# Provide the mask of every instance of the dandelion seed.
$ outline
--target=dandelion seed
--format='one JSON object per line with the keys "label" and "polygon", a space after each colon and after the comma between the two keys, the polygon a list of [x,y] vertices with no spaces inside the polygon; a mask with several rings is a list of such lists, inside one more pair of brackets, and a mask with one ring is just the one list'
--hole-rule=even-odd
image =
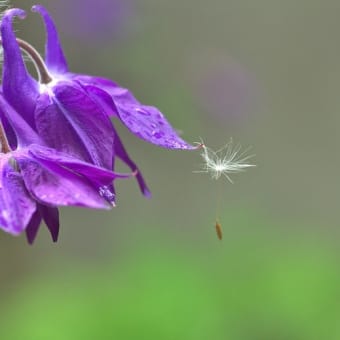
{"label": "dandelion seed", "polygon": [[223,236],[222,227],[220,223],[216,220],[215,227],[217,236],[219,240],[222,240]]}
{"label": "dandelion seed", "polygon": [[[213,150],[204,145],[203,141],[197,144],[203,149],[201,155],[204,162],[201,169],[193,172],[198,173],[206,173],[210,175],[212,179],[218,180],[223,175],[230,183],[234,183],[230,177],[231,174],[245,171],[248,168],[256,166],[247,162],[255,155],[248,155],[250,148],[243,150],[240,144],[234,144],[232,138],[223,148],[213,152]],[[218,239],[221,240],[223,236],[222,227],[217,216],[219,216],[220,186],[216,189],[218,189],[216,209],[216,219],[215,228]]]}
{"label": "dandelion seed", "polygon": [[227,178],[229,182],[233,183],[232,178],[231,180],[230,175],[236,173],[245,171],[248,167],[253,167],[256,165],[248,163],[248,160],[254,157],[254,155],[247,155],[250,149],[249,147],[243,151],[241,145],[239,144],[234,145],[232,138],[225,146],[218,150],[214,151],[206,146],[202,143],[203,152],[201,154],[204,162],[201,170],[193,172],[200,173],[206,173],[210,174],[211,178],[217,180],[223,175]]}

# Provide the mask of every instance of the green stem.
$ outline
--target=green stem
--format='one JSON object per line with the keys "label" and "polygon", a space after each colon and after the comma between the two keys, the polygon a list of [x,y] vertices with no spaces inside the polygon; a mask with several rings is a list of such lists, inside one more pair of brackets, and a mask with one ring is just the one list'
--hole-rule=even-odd
{"label": "green stem", "polygon": [[8,142],[3,125],[1,121],[0,122],[0,140],[1,148],[0,152],[3,153],[7,153],[11,152],[11,149]]}
{"label": "green stem", "polygon": [[[43,59],[37,50],[31,45],[27,42],[21,39],[17,38],[16,40],[21,49],[26,52],[34,64],[38,74],[39,82],[39,83],[43,84],[47,84],[51,82],[52,78],[48,71],[47,67]],[[0,38],[0,42],[2,45],[2,42]]]}

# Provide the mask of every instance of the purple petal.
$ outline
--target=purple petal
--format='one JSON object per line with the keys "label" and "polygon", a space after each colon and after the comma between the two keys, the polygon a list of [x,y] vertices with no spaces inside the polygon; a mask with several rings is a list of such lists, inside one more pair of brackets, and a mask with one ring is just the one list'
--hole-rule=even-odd
{"label": "purple petal", "polygon": [[100,196],[97,191],[89,181],[58,165],[47,162],[38,162],[25,156],[17,157],[17,159],[21,172],[27,188],[30,193],[36,200],[42,204],[54,206],[78,206],[94,208],[109,208],[105,201]]}
{"label": "purple petal", "polygon": [[111,88],[119,87],[118,85],[110,80],[104,78],[85,75],[81,75],[70,73],[68,75],[69,79],[76,81],[90,96],[94,100],[95,100],[97,104],[101,106],[107,115],[117,117],[117,109],[113,101],[112,96],[108,93]]}
{"label": "purple petal", "polygon": [[62,82],[53,88],[54,95],[51,99],[45,94],[40,98],[37,104],[36,115],[36,124],[38,133],[41,137],[48,145],[60,151],[62,151],[86,161],[107,169],[112,169],[112,156],[114,131],[109,118],[87,94],[84,90],[75,83],[67,82]]}
{"label": "purple petal", "polygon": [[37,132],[45,144],[55,149],[87,162],[91,162],[91,158],[86,147],[82,142],[76,131],[74,129],[65,116],[63,111],[59,108],[58,104],[53,101],[47,93],[43,93],[38,99],[35,114]]}
{"label": "purple petal", "polygon": [[[110,115],[116,114],[127,128],[138,137],[153,144],[170,149],[184,149],[191,150],[196,148],[189,144],[179,137],[177,133],[172,127],[161,112],[157,108],[150,106],[145,106],[138,102],[131,92],[106,79],[96,77],[92,77],[80,75],[76,75],[72,78],[83,84],[90,93],[106,103],[111,110],[106,112]],[[107,99],[103,97],[100,93],[96,93],[93,87],[97,87],[106,92],[111,96],[115,107],[109,106]]]}
{"label": "purple petal", "polygon": [[57,30],[53,21],[51,17],[47,11],[43,6],[39,5],[32,6],[32,11],[37,12],[42,16],[44,21],[47,34],[47,38],[45,52],[45,61],[47,66],[51,72],[56,74],[65,73],[68,71],[68,65],[61,46]]}
{"label": "purple petal", "polygon": [[61,167],[69,169],[73,172],[83,176],[92,183],[94,187],[98,190],[98,193],[108,201],[111,205],[115,206],[115,192],[112,181],[118,178],[130,178],[134,174],[122,174],[103,169],[84,162],[82,162],[76,159],[52,149],[43,147],[36,145],[31,145],[29,154],[43,164],[56,164]]}
{"label": "purple petal", "polygon": [[98,106],[102,108],[105,113],[109,116],[118,117],[117,114],[117,109],[114,103],[112,98],[107,92],[103,90],[98,87],[90,85],[85,85],[81,84],[84,89],[91,98],[93,100],[97,103]]}
{"label": "purple petal", "polygon": [[120,158],[127,166],[129,166],[132,171],[137,171],[136,179],[137,179],[140,189],[144,196],[148,197],[149,198],[151,197],[151,193],[147,186],[145,181],[139,169],[135,163],[131,160],[128,154],[125,149],[121,140],[117,133],[116,132],[114,146],[116,156]]}
{"label": "purple petal", "polygon": [[4,61],[3,64],[3,81],[2,85],[5,98],[9,101],[12,106],[19,111],[27,122],[34,128],[34,119],[33,115],[36,99],[38,95],[38,84],[29,74],[24,63],[21,51],[16,40],[12,25],[13,17],[17,16],[22,19],[25,17],[25,11],[18,9],[11,9],[6,11],[1,21],[1,36],[2,40]]}
{"label": "purple petal", "polygon": [[94,183],[102,185],[108,185],[114,180],[118,178],[130,178],[133,174],[126,174],[116,173],[93,165],[88,163],[83,162],[68,155],[64,153],[59,152],[53,149],[37,145],[31,145],[29,153],[32,157],[36,159],[40,162],[45,162],[44,161],[57,164],[59,166],[69,169],[73,172],[77,173],[85,177]]}
{"label": "purple petal", "polygon": [[[131,102],[138,103],[131,93],[126,89],[121,88],[118,84],[108,79],[104,78],[85,75],[69,74],[70,78],[76,81],[83,86],[90,95],[98,100],[104,107],[105,112],[110,116],[114,116],[117,117],[118,115],[117,109],[113,100],[113,97],[117,97],[120,96],[120,100],[126,102]],[[115,96],[111,96],[114,92]]]}
{"label": "purple petal", "polygon": [[59,213],[57,208],[49,207],[44,205],[38,204],[38,208],[32,217],[30,222],[26,229],[26,236],[29,244],[33,244],[40,226],[42,219],[44,219],[44,221],[51,234],[53,242],[57,242],[58,238],[59,230]]}
{"label": "purple petal", "polygon": [[36,204],[29,194],[26,189],[21,175],[13,169],[11,165],[7,163],[8,159],[2,159],[1,170],[1,176],[0,180],[1,185],[0,192],[0,227],[5,231],[14,235],[18,235],[26,228],[30,221],[32,216],[36,210]]}
{"label": "purple petal", "polygon": [[33,215],[25,231],[28,243],[32,245],[37,235],[42,219],[41,215],[39,210],[37,209],[35,213]]}
{"label": "purple petal", "polygon": [[[5,100],[1,92],[0,93],[0,116],[4,118],[6,133],[9,129],[11,140],[11,146],[13,143],[13,139],[15,139],[15,144],[19,144],[21,146],[26,146],[32,143],[37,143],[41,144],[41,140],[36,133],[23,118],[19,115],[17,111],[13,109],[11,105]],[[6,128],[9,124],[10,128],[8,127]]]}
{"label": "purple petal", "polygon": [[57,208],[45,206],[46,205],[41,205],[40,204],[39,209],[46,225],[50,232],[53,242],[57,242],[59,233],[59,213]]}
{"label": "purple petal", "polygon": [[132,104],[125,104],[114,98],[115,103],[118,110],[119,118],[130,131],[138,137],[153,144],[170,149],[185,149],[189,150],[196,148],[189,144],[179,137],[176,131],[171,126],[159,110],[155,107]]}
{"label": "purple petal", "polygon": [[85,85],[91,85],[96,86],[106,91],[108,91],[112,88],[118,87],[120,86],[116,83],[110,80],[105,78],[92,76],[81,74],[74,74],[72,73],[68,75],[71,79],[76,80]]}

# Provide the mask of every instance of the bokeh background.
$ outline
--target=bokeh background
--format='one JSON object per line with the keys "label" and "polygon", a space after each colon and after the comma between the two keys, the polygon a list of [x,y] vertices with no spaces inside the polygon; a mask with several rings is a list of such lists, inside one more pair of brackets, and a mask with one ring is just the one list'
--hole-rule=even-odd
{"label": "bokeh background", "polygon": [[[233,185],[222,179],[216,183],[205,175],[192,173],[200,164],[200,152],[179,152],[160,149],[136,139],[122,127],[118,128],[131,155],[140,166],[153,192],[152,200],[143,199],[134,180],[118,182],[118,207],[109,212],[62,208],[60,241],[54,245],[43,227],[33,247],[28,245],[24,237],[16,238],[0,233],[0,338],[6,340],[168,339],[173,340],[333,340],[340,339],[339,165],[340,80],[340,2],[329,0],[274,1],[270,0],[171,0],[41,0],[55,18],[72,71],[108,77],[131,89],[142,102],[158,106],[187,141],[196,142],[201,137],[211,148],[218,148],[231,138],[253,148],[257,167],[234,178]],[[17,34],[43,51],[45,37],[41,18],[30,12],[27,19],[16,23]],[[223,242],[217,239],[214,229],[217,201],[220,205],[219,216],[224,232]],[[29,9],[34,0],[12,0],[12,6]]]}

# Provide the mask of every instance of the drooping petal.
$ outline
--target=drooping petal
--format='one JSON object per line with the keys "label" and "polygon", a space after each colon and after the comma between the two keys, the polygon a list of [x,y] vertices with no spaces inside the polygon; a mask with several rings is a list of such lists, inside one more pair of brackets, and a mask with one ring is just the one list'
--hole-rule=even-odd
{"label": "drooping petal", "polygon": [[102,90],[107,91],[109,92],[112,88],[119,87],[119,85],[111,80],[105,78],[93,76],[82,74],[76,74],[70,73],[69,76],[72,79],[78,81],[83,84],[86,85],[92,85],[102,89]]}
{"label": "drooping petal", "polygon": [[26,229],[26,236],[29,244],[33,244],[38,232],[41,223],[43,218],[45,223],[51,234],[53,242],[57,242],[59,233],[59,213],[57,208],[49,207],[41,204],[37,204],[37,210],[33,215]]}
{"label": "drooping petal", "polygon": [[[105,104],[104,108],[109,115],[116,115],[131,132],[138,137],[153,144],[166,148],[173,149],[183,149],[190,150],[196,148],[189,144],[182,139],[160,111],[155,107],[143,105],[133,96],[131,92],[106,79],[96,77],[92,77],[80,75],[76,75],[72,78],[83,84],[89,93],[98,98],[101,102]],[[97,87],[111,96],[114,106],[109,103],[107,98],[94,88]]]}
{"label": "drooping petal", "polygon": [[37,209],[33,215],[25,231],[26,233],[26,237],[29,244],[33,244],[34,241],[37,235],[42,219],[39,209]]}
{"label": "drooping petal", "polygon": [[[138,103],[131,93],[131,92],[126,89],[121,88],[118,84],[108,79],[104,78],[91,76],[80,74],[73,74],[69,74],[69,78],[79,83],[87,92],[91,97],[96,99],[99,104],[103,107],[105,111],[109,116],[118,117],[118,112],[114,101],[114,97],[120,97],[120,102],[131,103]],[[111,95],[115,93],[115,96]]]}
{"label": "drooping petal", "polygon": [[73,82],[61,82],[56,86],[52,88],[53,96],[50,98],[46,92],[39,100],[35,114],[38,133],[48,146],[77,157],[83,160],[107,169],[112,169],[112,163],[113,141],[114,134],[112,125],[109,118],[87,94],[82,88]]}
{"label": "drooping petal", "polygon": [[36,209],[36,204],[27,191],[25,187],[24,182],[20,173],[14,170],[11,164],[9,164],[7,159],[2,159],[0,167],[1,174],[0,181],[0,228],[9,233],[16,235],[20,234],[28,225]]}
{"label": "drooping petal", "polygon": [[81,85],[87,93],[91,98],[93,100],[98,104],[108,116],[113,117],[118,117],[117,110],[112,98],[107,92],[96,86],[90,85],[84,85],[80,83]]}
{"label": "drooping petal", "polygon": [[88,179],[92,182],[100,185],[104,185],[109,184],[114,180],[120,178],[130,178],[134,174],[128,174],[118,173],[101,168],[74,158],[64,153],[59,152],[53,149],[45,147],[38,145],[31,145],[30,147],[29,154],[34,158],[40,162],[47,162],[57,164],[57,165],[68,169],[83,176]]}
{"label": "drooping petal", "polygon": [[121,178],[119,179],[129,178],[136,175],[137,173],[126,174],[118,173],[100,168],[88,163],[83,162],[58,151],[48,148],[36,145],[31,145],[29,153],[32,157],[41,163],[46,164],[56,164],[59,166],[67,169],[82,176],[91,182],[101,196],[105,198],[111,205],[115,206],[115,191],[112,182],[116,179]]}
{"label": "drooping petal", "polygon": [[116,132],[114,145],[115,151],[116,156],[120,158],[127,166],[129,166],[132,171],[136,171],[137,173],[136,178],[138,182],[141,191],[143,195],[149,198],[151,197],[151,193],[147,186],[145,181],[139,169],[136,164],[132,161],[124,147],[122,142],[120,138]]}
{"label": "drooping petal", "polygon": [[133,134],[142,139],[156,145],[170,149],[181,149],[190,150],[196,148],[189,144],[179,137],[176,131],[171,126],[160,111],[155,107],[132,104],[121,104],[118,100],[118,103],[115,99],[115,103],[118,110],[119,118],[124,124]]}
{"label": "drooping petal", "polygon": [[53,242],[57,242],[59,233],[59,212],[57,208],[47,206],[43,205],[39,205],[39,210],[46,225],[50,232]]}
{"label": "drooping petal", "polygon": [[51,17],[47,11],[43,6],[39,5],[32,6],[32,11],[37,12],[41,15],[44,21],[47,35],[45,50],[45,61],[47,66],[52,73],[57,74],[64,73],[68,72],[68,65],[61,46],[58,33],[54,23]]}
{"label": "drooping petal", "polygon": [[[36,143],[40,144],[42,143],[40,139],[36,133],[31,127],[5,99],[0,91],[0,116],[4,118],[6,134],[9,130],[9,135],[13,141],[15,138],[15,144],[21,146],[27,146],[32,143]],[[8,125],[11,127],[6,128],[6,125]],[[9,144],[13,145],[13,142]]]}
{"label": "drooping petal", "polygon": [[2,84],[4,96],[14,108],[18,110],[27,122],[34,128],[34,119],[33,115],[36,99],[38,95],[38,84],[30,75],[27,70],[23,60],[22,54],[13,31],[12,22],[13,18],[17,16],[22,19],[25,17],[25,11],[18,9],[11,9],[6,11],[1,21],[1,36],[3,48],[3,55],[4,59],[3,66],[3,80]]}
{"label": "drooping petal", "polygon": [[36,200],[42,204],[53,206],[79,206],[93,208],[109,208],[105,200],[101,198],[98,192],[88,180],[58,165],[46,162],[42,163],[25,156],[16,157],[27,189]]}

